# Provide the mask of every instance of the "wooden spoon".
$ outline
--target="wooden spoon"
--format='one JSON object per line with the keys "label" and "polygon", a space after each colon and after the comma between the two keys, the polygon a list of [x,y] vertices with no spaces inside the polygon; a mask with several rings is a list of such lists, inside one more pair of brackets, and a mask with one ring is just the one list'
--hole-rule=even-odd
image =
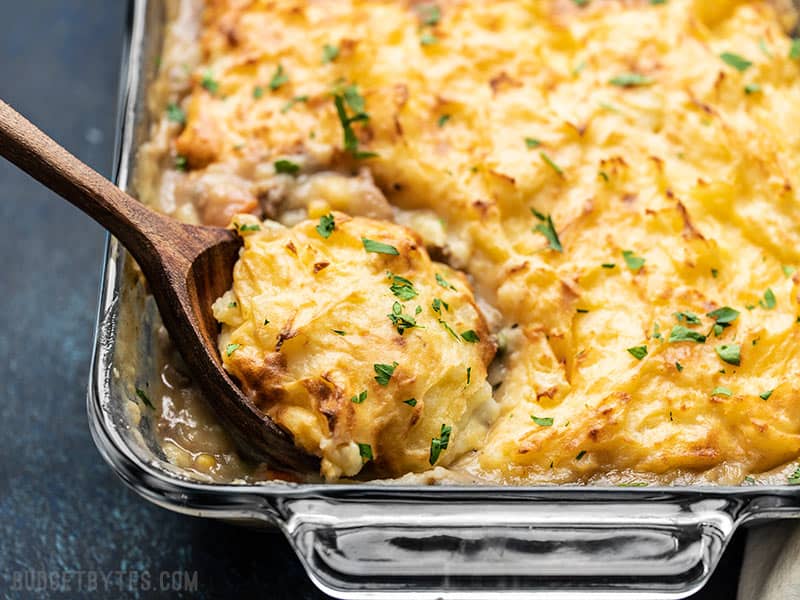
{"label": "wooden spoon", "polygon": [[252,459],[298,470],[318,469],[318,461],[295,446],[290,435],[254,406],[224,370],[216,345],[218,325],[212,314],[212,303],[231,287],[234,267],[242,242],[235,232],[223,228],[188,225],[150,210],[73,156],[0,99],[0,154],[95,220],[120,240],[136,261],[146,277],[167,330],[218,417],[242,453]]}

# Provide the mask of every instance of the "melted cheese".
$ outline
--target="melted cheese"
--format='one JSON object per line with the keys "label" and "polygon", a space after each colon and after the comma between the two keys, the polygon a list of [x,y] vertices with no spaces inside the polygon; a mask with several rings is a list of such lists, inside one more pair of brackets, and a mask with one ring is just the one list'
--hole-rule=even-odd
{"label": "melted cheese", "polygon": [[[506,350],[497,360],[499,416],[481,449],[458,466],[492,481],[577,481],[619,472],[655,479],[705,472],[727,482],[780,466],[800,455],[800,335],[797,276],[785,276],[783,267],[800,266],[800,61],[790,57],[787,14],[770,2],[675,0],[655,6],[646,1],[593,1],[583,8],[568,0],[439,1],[439,22],[426,25],[412,3],[398,1],[208,0],[201,40],[205,63],[195,71],[191,92],[184,101],[189,121],[174,142],[173,152],[187,157],[191,171],[182,184],[196,191],[220,171],[240,178],[229,210],[260,212],[282,202],[300,210],[299,218],[331,209],[387,219],[387,202],[400,222],[419,226],[430,249],[469,273],[478,296],[498,310],[495,326]],[[378,154],[358,161],[346,150],[332,95],[355,83],[370,118],[353,123],[360,150]],[[307,183],[318,171],[336,171],[344,178],[359,168],[366,170],[381,194],[342,187]],[[291,306],[314,299],[276,284],[294,277],[255,269],[243,280],[254,286],[258,275]],[[432,417],[416,442],[414,459],[402,457],[391,470],[424,468],[424,452],[440,423]],[[737,309],[740,316],[716,336],[708,313],[724,305]],[[552,219],[564,252],[551,249],[533,210]],[[301,165],[301,178],[276,175],[271,163],[287,156]],[[668,341],[676,325],[706,336],[705,343]],[[740,365],[723,362],[714,348],[739,345]],[[312,411],[303,417],[314,421],[313,445],[327,435],[324,419]],[[341,255],[352,277],[366,266],[350,253]],[[315,236],[307,223],[275,237]],[[698,314],[700,324],[678,322],[675,312]],[[645,260],[641,269],[627,266],[624,251]],[[720,58],[730,52],[747,60],[737,68]],[[326,43],[339,49],[334,61],[322,60]],[[639,360],[626,349],[646,345],[648,354]],[[328,338],[312,354],[324,362],[339,359],[323,357]],[[373,317],[386,319],[384,298]],[[255,302],[246,292],[234,291],[241,302]],[[355,394],[354,385],[341,383],[343,394]],[[417,336],[443,333],[433,325]],[[226,207],[224,194],[209,194]]]}

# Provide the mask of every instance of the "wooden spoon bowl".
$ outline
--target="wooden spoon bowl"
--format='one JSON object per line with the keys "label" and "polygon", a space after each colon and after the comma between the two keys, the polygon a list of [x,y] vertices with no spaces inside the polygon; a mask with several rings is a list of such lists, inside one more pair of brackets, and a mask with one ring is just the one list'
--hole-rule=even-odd
{"label": "wooden spoon bowl", "polygon": [[243,455],[254,460],[302,471],[318,470],[318,460],[297,448],[290,435],[254,406],[223,368],[217,345],[218,325],[212,314],[212,303],[231,287],[234,267],[242,242],[236,233],[225,228],[187,225],[150,210],[73,156],[0,99],[0,154],[91,217],[117,237],[137,262],[145,276],[171,338],[186,362],[209,403]]}

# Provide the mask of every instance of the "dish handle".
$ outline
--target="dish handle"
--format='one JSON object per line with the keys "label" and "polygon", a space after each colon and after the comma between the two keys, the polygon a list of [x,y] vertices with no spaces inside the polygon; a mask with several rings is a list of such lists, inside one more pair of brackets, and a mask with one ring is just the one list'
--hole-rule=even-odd
{"label": "dish handle", "polygon": [[326,593],[341,599],[378,598],[550,598],[683,598],[700,588],[708,580],[737,524],[734,503],[722,498],[692,500],[637,494],[638,499],[575,500],[575,495],[552,499],[544,495],[486,498],[423,497],[413,496],[311,498],[284,500],[279,508],[281,526],[315,584]]}

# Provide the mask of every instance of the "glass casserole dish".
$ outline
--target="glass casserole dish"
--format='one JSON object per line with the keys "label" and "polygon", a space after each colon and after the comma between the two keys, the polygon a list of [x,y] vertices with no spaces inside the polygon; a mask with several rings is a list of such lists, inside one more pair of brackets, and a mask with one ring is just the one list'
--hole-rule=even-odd
{"label": "glass casserole dish", "polygon": [[[152,350],[159,323],[155,308],[131,270],[130,259],[113,239],[108,244],[88,402],[91,430],[101,453],[128,485],[157,505],[184,513],[242,522],[255,526],[276,526],[284,531],[314,582],[325,592],[341,598],[411,597],[420,598],[556,597],[561,598],[609,597],[674,598],[686,596],[705,584],[737,526],[756,519],[798,516],[797,490],[784,486],[730,487],[654,487],[638,488],[567,486],[508,487],[426,486],[371,484],[312,485],[281,482],[242,485],[200,484],[168,461],[154,440],[151,422],[137,419],[129,412],[130,393],[142,378],[158,378],[158,361]],[[123,189],[129,185],[136,152],[148,130],[145,95],[162,39],[164,8],[159,0],[135,0],[131,5],[127,60],[123,66],[120,119],[115,180]]]}

